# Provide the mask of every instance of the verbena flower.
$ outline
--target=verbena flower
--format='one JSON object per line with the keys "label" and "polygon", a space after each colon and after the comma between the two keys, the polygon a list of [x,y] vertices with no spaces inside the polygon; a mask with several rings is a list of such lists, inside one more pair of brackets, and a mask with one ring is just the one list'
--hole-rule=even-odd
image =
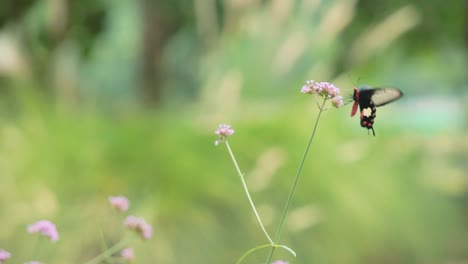
{"label": "verbena flower", "polygon": [[225,141],[227,138],[228,137],[234,133],[234,131],[231,127],[230,125],[224,124],[220,124],[218,128],[215,132],[219,137],[219,139],[215,141],[215,144],[216,146]]}
{"label": "verbena flower", "polygon": [[129,199],[124,196],[109,196],[109,202],[113,208],[114,208],[119,211],[124,212],[128,210],[129,206]]}
{"label": "verbena flower", "polygon": [[272,264],[288,264],[290,263],[285,261],[279,260],[272,262]]}
{"label": "verbena flower", "polygon": [[339,108],[343,106],[344,105],[342,96],[337,96],[333,98],[332,97],[331,102],[334,107]]}
{"label": "verbena flower", "polygon": [[135,259],[135,257],[134,252],[132,248],[124,248],[121,252],[120,254],[123,260],[127,261],[131,261]]}
{"label": "verbena flower", "polygon": [[143,218],[132,216],[128,216],[124,221],[124,225],[129,229],[136,231],[143,239],[147,239],[151,238],[152,234],[152,226],[147,223]]}
{"label": "verbena flower", "polygon": [[315,94],[321,96],[325,98],[332,98],[338,96],[340,93],[340,89],[338,88],[334,85],[330,83],[326,82],[317,82],[313,80],[308,80],[304,86],[302,86],[301,91],[303,93],[311,94]]}
{"label": "verbena flower", "polygon": [[40,233],[43,235],[47,236],[50,240],[54,242],[58,240],[59,239],[59,235],[57,231],[56,226],[50,221],[46,220],[42,220],[28,226],[27,231],[30,233]]}
{"label": "verbena flower", "polygon": [[11,254],[9,252],[2,249],[0,249],[0,264],[4,263],[2,262],[5,261],[11,258]]}

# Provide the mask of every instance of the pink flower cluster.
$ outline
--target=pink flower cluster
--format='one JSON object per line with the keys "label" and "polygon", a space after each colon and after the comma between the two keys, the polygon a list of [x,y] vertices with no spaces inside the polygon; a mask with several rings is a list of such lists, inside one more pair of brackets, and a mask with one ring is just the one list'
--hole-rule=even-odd
{"label": "pink flower cluster", "polygon": [[50,240],[54,242],[58,240],[59,239],[59,235],[56,228],[55,224],[54,224],[50,221],[46,220],[42,220],[28,226],[27,231],[30,233],[40,233],[43,235],[47,236]]}
{"label": "pink flower cluster", "polygon": [[125,219],[124,224],[128,229],[136,231],[143,239],[147,239],[151,238],[152,234],[152,226],[147,223],[143,218],[139,217],[131,216],[129,216]]}
{"label": "pink flower cluster", "polygon": [[216,146],[223,142],[227,139],[227,137],[231,136],[234,132],[230,125],[224,124],[220,124],[218,128],[215,132],[219,137],[219,139],[215,141],[215,144]]}
{"label": "pink flower cluster", "polygon": [[343,106],[343,100],[342,96],[339,95],[341,90],[334,85],[330,83],[326,82],[317,82],[313,80],[308,80],[301,90],[301,93],[311,94],[315,94],[323,97],[327,99],[332,99],[332,105],[337,108]]}
{"label": "pink flower cluster", "polygon": [[[53,243],[59,239],[59,234],[55,225],[55,224],[48,220],[41,220],[27,226],[27,231],[32,234],[39,233],[49,238]],[[143,218],[132,216],[128,216],[124,222],[125,227],[135,231],[144,239],[149,239],[152,235],[152,226],[147,223]],[[110,196],[108,199],[111,206],[116,209],[123,212],[127,211],[129,208],[129,200],[124,196]],[[121,256],[123,260],[127,261],[131,261],[135,258],[133,248],[126,248],[121,251]],[[0,264],[2,264],[11,258],[11,253],[5,250],[0,249]],[[29,261],[24,264],[42,264],[42,262],[36,261]]]}
{"label": "pink flower cluster", "polygon": [[109,202],[113,208],[114,208],[119,211],[124,212],[128,210],[129,208],[129,199],[124,196],[109,196]]}
{"label": "pink flower cluster", "polygon": [[[59,239],[59,235],[55,225],[51,221],[47,220],[41,220],[37,222],[32,224],[27,227],[27,231],[32,234],[33,233],[40,233],[45,236],[46,236],[53,242],[57,241]],[[1,264],[5,261],[10,259],[11,258],[11,254],[7,251],[0,249],[0,264]],[[26,264],[41,264],[41,262],[37,261],[30,261],[25,263]]]}
{"label": "pink flower cluster", "polygon": [[11,258],[11,254],[9,252],[2,249],[0,249],[0,264],[1,264],[5,261]]}
{"label": "pink flower cluster", "polygon": [[288,264],[290,263],[285,261],[279,260],[272,262],[272,264]]}

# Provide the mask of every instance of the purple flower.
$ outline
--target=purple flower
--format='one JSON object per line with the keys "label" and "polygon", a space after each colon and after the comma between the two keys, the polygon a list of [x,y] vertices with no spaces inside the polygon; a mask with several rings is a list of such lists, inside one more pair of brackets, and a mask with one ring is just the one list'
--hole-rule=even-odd
{"label": "purple flower", "polygon": [[313,80],[308,80],[305,85],[301,88],[301,92],[304,93],[311,94],[315,94],[321,96],[325,98],[332,98],[337,96],[341,93],[340,92],[339,88],[338,88],[332,84],[327,82],[317,82]]}
{"label": "purple flower", "polygon": [[126,228],[136,231],[144,240],[151,238],[152,234],[152,226],[147,223],[143,218],[133,216],[129,216],[124,220],[124,224]]}
{"label": "purple flower", "polygon": [[2,249],[0,249],[0,264],[4,262],[2,261],[5,261],[11,258],[11,254],[9,252]]}
{"label": "purple flower", "polygon": [[129,199],[124,196],[109,196],[109,202],[113,208],[114,208],[119,211],[124,212],[128,210],[129,206]]}
{"label": "purple flower", "polygon": [[332,98],[331,102],[334,107],[338,108],[342,107],[344,103],[343,104],[343,100],[342,96],[337,96],[333,98]]}
{"label": "purple flower", "polygon": [[279,260],[272,262],[272,264],[288,264],[290,263],[285,261]]}
{"label": "purple flower", "polygon": [[219,137],[219,139],[215,141],[215,144],[216,146],[225,141],[227,138],[228,137],[234,133],[234,131],[231,127],[230,125],[224,124],[220,124],[218,128],[215,132]]}
{"label": "purple flower", "polygon": [[30,261],[28,262],[23,263],[25,264],[44,264],[44,263],[37,261]]}
{"label": "purple flower", "polygon": [[130,261],[134,260],[135,258],[134,252],[132,248],[125,248],[120,252],[122,253],[120,253],[123,260]]}
{"label": "purple flower", "polygon": [[55,242],[59,239],[59,235],[57,231],[56,226],[51,222],[47,220],[42,220],[28,226],[27,231],[30,233],[40,233],[48,237],[51,241]]}

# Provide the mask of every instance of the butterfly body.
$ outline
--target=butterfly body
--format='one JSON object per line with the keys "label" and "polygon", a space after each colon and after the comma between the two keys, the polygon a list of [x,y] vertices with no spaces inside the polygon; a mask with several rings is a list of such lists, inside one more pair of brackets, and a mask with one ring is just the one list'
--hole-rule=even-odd
{"label": "butterfly body", "polygon": [[372,130],[374,136],[375,136],[375,132],[373,128],[374,121],[376,116],[376,107],[382,106],[394,101],[400,98],[403,94],[399,89],[393,88],[369,88],[365,87],[360,89],[354,88],[353,97],[354,102],[351,113],[351,118],[355,115],[359,105],[360,115],[360,123],[361,127],[367,128],[368,130]]}

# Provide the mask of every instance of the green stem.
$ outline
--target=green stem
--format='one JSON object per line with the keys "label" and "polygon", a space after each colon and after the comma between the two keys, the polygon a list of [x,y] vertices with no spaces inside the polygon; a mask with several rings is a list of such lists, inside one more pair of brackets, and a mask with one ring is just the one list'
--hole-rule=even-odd
{"label": "green stem", "polygon": [[126,241],[123,240],[113,246],[94,258],[87,262],[85,263],[88,264],[96,264],[100,263],[104,260],[108,259],[113,254],[117,252],[123,248],[125,246],[126,242]]}
{"label": "green stem", "polygon": [[248,251],[243,255],[242,254],[241,258],[235,263],[240,264],[246,257],[254,252],[264,248],[270,247],[273,245],[269,244],[265,244],[265,245],[258,246],[254,248],[253,248]]}
{"label": "green stem", "polygon": [[247,185],[245,181],[243,173],[242,173],[233,153],[227,140],[225,142],[230,155],[232,159],[240,178],[247,197],[254,213],[260,226],[268,240],[270,244],[273,244],[273,241],[266,230],[257,211],[249,192]]}
{"label": "green stem", "polygon": [[[324,99],[323,104],[319,108],[319,112],[306,148],[304,152],[303,157],[301,161],[293,182],[293,184],[291,188],[284,208],[281,216],[279,226],[273,244],[277,244],[279,242],[283,228],[284,228],[285,220],[288,212],[291,205],[292,199],[302,170],[313,139],[317,128],[320,117],[323,111],[324,106],[327,99]],[[266,264],[270,264],[276,247],[272,247],[269,254],[267,258]]]}

